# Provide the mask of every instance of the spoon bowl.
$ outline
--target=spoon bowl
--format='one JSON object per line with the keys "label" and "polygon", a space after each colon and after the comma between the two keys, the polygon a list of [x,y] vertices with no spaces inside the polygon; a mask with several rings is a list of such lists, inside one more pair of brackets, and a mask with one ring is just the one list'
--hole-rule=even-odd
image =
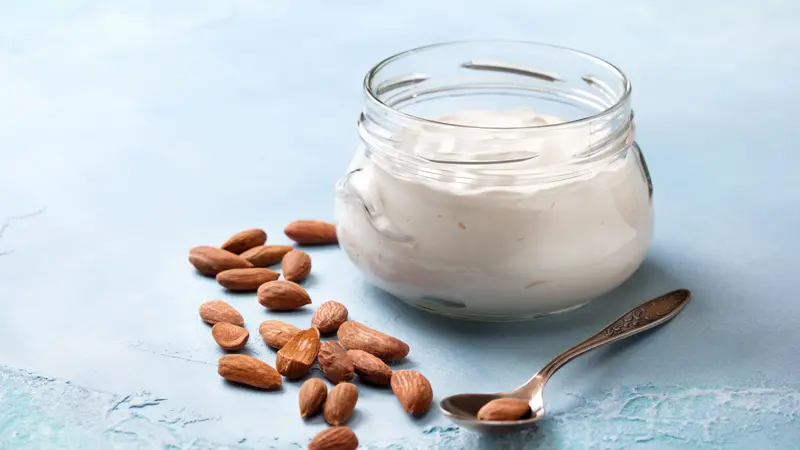
{"label": "spoon bowl", "polygon": [[[439,406],[444,415],[459,426],[478,432],[487,433],[510,433],[533,427],[545,416],[542,394],[545,384],[554,373],[572,359],[600,346],[623,339],[660,325],[675,317],[687,304],[691,295],[687,289],[678,289],[651,300],[633,309],[594,335],[558,355],[541,370],[520,387],[510,392],[487,394],[459,394],[443,398],[440,402]],[[520,398],[528,401],[530,406],[530,416],[519,420],[499,421],[478,420],[478,411],[485,405],[493,400],[506,397]]]}

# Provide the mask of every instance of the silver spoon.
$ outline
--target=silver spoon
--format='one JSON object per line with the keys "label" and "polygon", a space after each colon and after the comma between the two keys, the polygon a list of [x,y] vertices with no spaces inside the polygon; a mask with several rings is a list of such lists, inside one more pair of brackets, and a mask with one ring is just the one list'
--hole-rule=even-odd
{"label": "silver spoon", "polygon": [[[679,289],[649,301],[633,309],[596,334],[573,347],[561,353],[523,385],[513,391],[490,394],[459,394],[445,398],[440,401],[440,408],[444,414],[458,425],[479,432],[512,432],[531,427],[545,416],[545,412],[542,397],[543,388],[553,374],[571,360],[599,346],[620,340],[660,325],[675,317],[688,302],[691,294],[687,289]],[[529,417],[513,421],[489,421],[477,419],[477,414],[481,407],[490,401],[502,397],[520,398],[528,401],[531,409]]]}

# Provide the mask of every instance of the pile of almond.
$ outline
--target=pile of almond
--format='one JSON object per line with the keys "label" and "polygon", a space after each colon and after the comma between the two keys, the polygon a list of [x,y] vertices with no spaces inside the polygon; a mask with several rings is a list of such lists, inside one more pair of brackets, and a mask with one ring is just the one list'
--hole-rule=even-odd
{"label": "pile of almond", "polygon": [[[329,300],[318,307],[307,330],[279,320],[266,320],[259,325],[259,333],[267,346],[278,350],[274,366],[251,356],[233,353],[222,356],[218,362],[218,374],[229,381],[267,390],[280,387],[283,379],[299,379],[307,376],[315,362],[333,386],[330,390],[321,378],[308,378],[301,387],[298,400],[300,417],[305,419],[321,412],[326,422],[333,426],[316,435],[308,445],[311,450],[355,449],[359,444],[356,435],[345,426],[355,409],[359,393],[355,384],[349,383],[357,376],[362,384],[390,387],[404,410],[410,415],[420,415],[429,409],[433,396],[431,384],[420,372],[412,370],[392,370],[389,364],[403,359],[409,354],[409,346],[401,340],[349,319],[345,304]],[[305,251],[284,245],[266,245],[267,235],[262,229],[250,229],[235,234],[219,247],[199,246],[190,250],[189,261],[203,275],[215,277],[219,284],[231,291],[255,291],[260,304],[270,311],[293,311],[312,303],[311,295],[299,284],[311,273],[311,257]],[[199,313],[202,319],[212,325],[211,332],[213,338],[222,349],[233,352],[243,349],[250,338],[242,316],[232,305],[220,300],[212,300],[201,304]],[[319,221],[302,220],[290,223],[284,230],[286,235],[299,245],[337,244],[335,225]],[[267,268],[281,262],[281,273]],[[321,340],[321,335],[334,335],[339,339]]]}

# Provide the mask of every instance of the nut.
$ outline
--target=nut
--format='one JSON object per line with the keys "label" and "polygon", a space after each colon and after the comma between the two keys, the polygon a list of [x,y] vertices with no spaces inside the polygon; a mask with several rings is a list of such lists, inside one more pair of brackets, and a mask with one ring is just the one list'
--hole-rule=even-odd
{"label": "nut", "polygon": [[293,250],[285,254],[282,260],[282,271],[285,279],[289,281],[299,282],[305,279],[311,271],[311,259],[309,255],[301,250]]}
{"label": "nut", "polygon": [[408,414],[415,415],[419,415],[427,411],[433,397],[432,387],[427,379],[422,374],[417,371],[411,370],[400,370],[393,373],[391,380],[391,389],[400,402],[403,408]]}
{"label": "nut", "polygon": [[282,382],[280,374],[272,367],[266,363],[250,356],[238,354],[223,355],[218,362],[218,374],[229,381],[263,389],[274,389],[280,387]]}
{"label": "nut", "polygon": [[330,424],[336,426],[342,425],[350,419],[355,408],[358,398],[358,389],[353,383],[344,382],[336,385],[329,393],[324,406],[324,419]]}
{"label": "nut", "polygon": [[318,355],[318,361],[325,377],[334,383],[338,383],[352,379],[354,375],[354,365],[352,360],[343,347],[337,341],[327,341],[321,344]]}
{"label": "nut", "polygon": [[239,326],[228,323],[222,322],[214,325],[211,331],[214,339],[220,347],[227,351],[233,351],[242,349],[246,344],[249,338],[249,332],[245,329]]}
{"label": "nut", "polygon": [[257,290],[259,286],[269,281],[273,281],[278,279],[280,274],[271,270],[263,268],[244,268],[240,269],[231,269],[220,272],[216,275],[216,279],[219,284],[231,291],[253,291]]}
{"label": "nut", "polygon": [[395,361],[404,358],[409,352],[409,345],[398,339],[368,327],[358,322],[352,321],[348,321],[340,326],[337,335],[340,342],[343,346],[349,350],[357,349],[365,351],[374,355],[385,361]]}
{"label": "nut", "polygon": [[318,378],[310,378],[301,386],[298,398],[299,409],[301,418],[305,418],[310,417],[318,413],[321,409],[327,396],[327,388],[325,382]]}
{"label": "nut", "polygon": [[217,248],[208,246],[198,246],[191,249],[189,255],[189,262],[202,274],[208,276],[215,276],[220,272],[231,269],[252,267],[252,264],[248,261],[231,252]]}
{"label": "nut", "polygon": [[267,267],[279,263],[285,254],[292,250],[293,246],[281,245],[263,245],[254,247],[240,254],[239,256],[253,264],[256,267]]}
{"label": "nut", "polygon": [[267,236],[263,230],[259,229],[248,229],[235,234],[222,244],[221,248],[235,254],[239,254],[251,248],[262,245],[266,242]]}
{"label": "nut", "polygon": [[336,234],[336,230],[334,224],[313,220],[298,220],[288,224],[284,231],[287,237],[302,245],[311,245],[334,244],[338,242]]}
{"label": "nut", "polygon": [[320,330],[320,332],[324,334],[336,332],[339,328],[348,318],[348,311],[345,305],[334,301],[329,301],[322,304],[316,311],[312,319],[312,326]]}
{"label": "nut", "polygon": [[379,358],[371,354],[361,350],[350,350],[346,352],[350,357],[354,365],[355,372],[363,382],[382,386],[389,385],[392,377],[392,371],[390,367]]}
{"label": "nut", "polygon": [[308,373],[316,358],[320,347],[320,335],[318,330],[314,328],[310,328],[299,333],[281,348],[278,352],[276,358],[276,367],[279,373],[290,379],[300,378]]}
{"label": "nut", "polygon": [[477,417],[479,420],[498,421],[513,421],[521,419],[530,412],[530,407],[527,400],[516,398],[499,398],[486,403],[478,412]]}
{"label": "nut", "polygon": [[301,329],[285,322],[277,320],[266,320],[259,325],[259,332],[262,338],[267,345],[273,348],[280,349],[293,338],[302,331]]}
{"label": "nut", "polygon": [[259,303],[265,307],[272,310],[290,310],[298,308],[311,303],[310,295],[300,286],[290,281],[282,280],[277,280],[264,283],[258,288],[257,293]]}
{"label": "nut", "polygon": [[359,443],[357,437],[351,429],[343,427],[333,427],[325,429],[316,435],[309,444],[308,450],[356,450]]}
{"label": "nut", "polygon": [[221,300],[213,300],[202,303],[199,309],[200,317],[206,322],[213,325],[217,323],[224,322],[240,326],[244,326],[244,321],[242,316],[237,310],[227,303]]}

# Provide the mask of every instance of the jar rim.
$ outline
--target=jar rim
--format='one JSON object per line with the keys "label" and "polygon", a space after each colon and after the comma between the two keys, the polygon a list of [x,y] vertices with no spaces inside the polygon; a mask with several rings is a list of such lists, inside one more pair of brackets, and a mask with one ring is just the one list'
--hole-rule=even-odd
{"label": "jar rim", "polygon": [[[363,88],[368,98],[381,108],[409,120],[417,121],[438,126],[466,129],[494,131],[547,130],[554,130],[581,125],[614,113],[625,106],[630,96],[632,89],[629,78],[620,68],[606,60],[586,52],[564,46],[534,41],[495,39],[486,39],[484,40],[468,40],[446,41],[417,47],[397,53],[386,58],[374,65],[366,74],[363,81]],[[542,48],[548,48],[567,52],[605,66],[620,76],[624,86],[624,90],[615,103],[599,112],[572,120],[550,124],[514,127],[499,127],[468,125],[445,122],[408,113],[392,106],[381,100],[374,90],[373,81],[379,71],[394,61],[421,52],[439,48],[470,44],[518,44]]]}

